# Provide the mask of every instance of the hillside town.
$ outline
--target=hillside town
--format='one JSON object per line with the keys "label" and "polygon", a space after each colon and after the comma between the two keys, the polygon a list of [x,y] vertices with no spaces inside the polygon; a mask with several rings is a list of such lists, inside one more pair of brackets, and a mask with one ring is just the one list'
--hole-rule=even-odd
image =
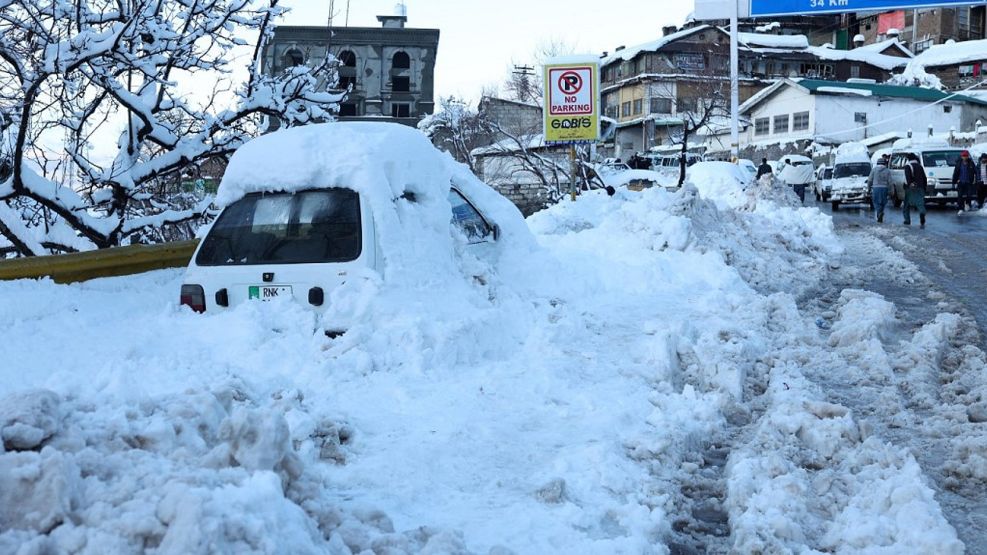
{"label": "hillside town", "polygon": [[0,7],[0,555],[481,554],[852,554],[987,555],[987,0],[699,0],[683,3],[573,0],[566,6],[508,0],[494,4],[448,0],[155,0],[7,0]]}

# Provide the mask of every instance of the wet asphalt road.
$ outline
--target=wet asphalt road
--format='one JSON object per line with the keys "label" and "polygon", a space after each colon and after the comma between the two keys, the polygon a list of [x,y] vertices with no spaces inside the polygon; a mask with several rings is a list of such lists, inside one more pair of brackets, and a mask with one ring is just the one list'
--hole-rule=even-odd
{"label": "wet asphalt road", "polygon": [[[835,214],[831,211],[829,203],[818,203],[819,208],[833,216],[837,230],[853,229],[870,232],[901,252],[925,274],[937,287],[965,309],[978,323],[981,349],[987,346],[987,214],[959,214],[956,208],[929,207],[926,229],[919,228],[917,215],[913,212],[911,226],[904,226],[901,210],[889,206],[882,224],[877,224],[873,213],[866,207],[842,207]],[[806,203],[814,202],[807,198]]]}

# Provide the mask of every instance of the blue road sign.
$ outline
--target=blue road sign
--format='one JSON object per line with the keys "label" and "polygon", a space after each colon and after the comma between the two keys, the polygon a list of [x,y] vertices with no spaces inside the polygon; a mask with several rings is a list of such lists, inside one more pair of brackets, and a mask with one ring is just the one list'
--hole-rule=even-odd
{"label": "blue road sign", "polygon": [[854,12],[863,11],[880,11],[929,7],[984,4],[984,0],[977,1],[973,0],[750,0],[750,17],[805,15]]}

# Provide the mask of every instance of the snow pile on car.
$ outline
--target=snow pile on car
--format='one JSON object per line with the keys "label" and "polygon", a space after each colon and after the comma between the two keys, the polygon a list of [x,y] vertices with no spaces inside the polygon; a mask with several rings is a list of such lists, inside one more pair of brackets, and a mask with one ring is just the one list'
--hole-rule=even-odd
{"label": "snow pile on car", "polygon": [[848,142],[840,145],[837,149],[836,158],[834,164],[863,163],[870,163],[870,156],[867,148],[864,144],[855,142]]}

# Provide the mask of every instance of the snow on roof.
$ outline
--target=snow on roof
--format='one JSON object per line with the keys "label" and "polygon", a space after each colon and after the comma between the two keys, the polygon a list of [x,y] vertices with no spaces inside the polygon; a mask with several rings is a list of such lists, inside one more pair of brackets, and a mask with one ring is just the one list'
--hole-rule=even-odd
{"label": "snow on roof", "polygon": [[860,141],[860,143],[870,147],[879,144],[896,140],[905,137],[906,134],[899,132],[890,132],[869,137]]}
{"label": "snow on roof", "polygon": [[654,52],[659,50],[666,45],[672,42],[699,32],[714,28],[708,25],[701,25],[696,27],[676,32],[665,36],[657,40],[648,42],[622,49],[600,60],[601,67],[619,61],[628,61],[633,59],[639,54],[643,52]]}
{"label": "snow on roof", "polygon": [[816,92],[823,93],[846,94],[865,96],[872,96],[872,91],[868,90],[831,86],[817,87]]}
{"label": "snow on roof", "polygon": [[987,39],[959,42],[951,44],[934,45],[914,57],[909,66],[933,67],[959,64],[976,61],[987,60]]}
{"label": "snow on roof", "polygon": [[856,61],[866,63],[885,70],[890,70],[906,66],[909,59],[883,54],[878,51],[862,47],[851,50],[841,50],[812,46],[806,49],[806,51],[821,59],[835,61]]}
{"label": "snow on roof", "polygon": [[524,150],[535,149],[540,149],[551,145],[546,144],[544,134],[534,134],[518,137],[516,141],[514,138],[508,137],[486,146],[476,148],[471,151],[472,156],[504,154],[521,151],[523,147]]}
{"label": "snow on roof", "polygon": [[738,34],[741,43],[747,44],[749,46],[754,46],[791,49],[805,49],[809,47],[809,41],[805,35],[780,35],[742,32]]}
{"label": "snow on roof", "polygon": [[867,45],[861,46],[854,50],[862,50],[880,53],[891,47],[895,47],[900,51],[908,56],[909,58],[914,57],[914,54],[896,38],[893,38]]}

